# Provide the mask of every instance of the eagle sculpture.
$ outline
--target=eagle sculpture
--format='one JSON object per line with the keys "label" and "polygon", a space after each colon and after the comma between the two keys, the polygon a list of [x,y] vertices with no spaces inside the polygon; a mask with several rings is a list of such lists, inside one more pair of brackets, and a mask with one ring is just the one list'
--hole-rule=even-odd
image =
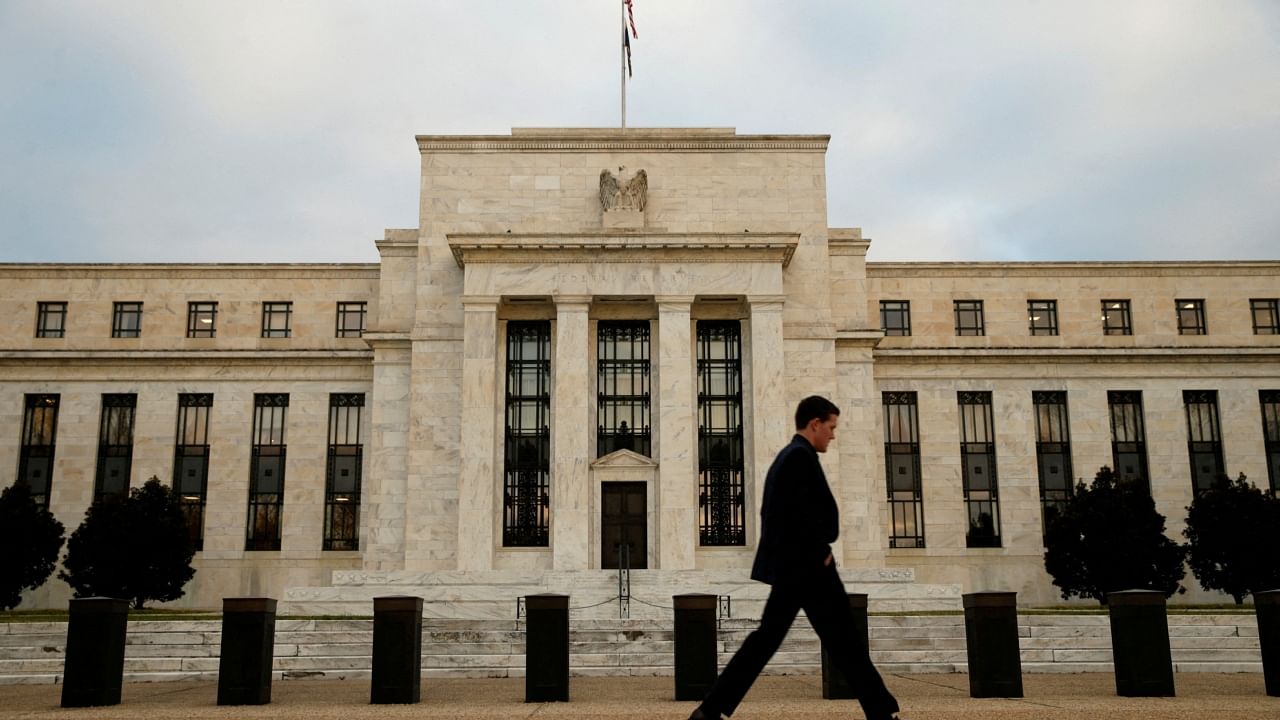
{"label": "eagle sculpture", "polygon": [[615,210],[621,210],[644,211],[647,201],[647,175],[645,169],[638,170],[634,176],[624,184],[620,183],[618,179],[607,169],[603,169],[600,174],[599,195],[602,209],[606,211]]}

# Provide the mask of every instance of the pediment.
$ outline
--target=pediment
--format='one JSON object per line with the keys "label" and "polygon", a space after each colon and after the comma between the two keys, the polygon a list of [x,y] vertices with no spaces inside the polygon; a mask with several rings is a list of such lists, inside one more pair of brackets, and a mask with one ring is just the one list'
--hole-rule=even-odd
{"label": "pediment", "polygon": [[474,263],[516,263],[539,264],[589,263],[761,263],[788,266],[799,242],[799,232],[697,233],[584,231],[580,233],[449,233],[446,238],[457,265],[461,267]]}
{"label": "pediment", "polygon": [[650,458],[630,450],[624,449],[619,449],[592,462],[590,466],[594,469],[609,468],[651,468],[656,467],[658,463]]}

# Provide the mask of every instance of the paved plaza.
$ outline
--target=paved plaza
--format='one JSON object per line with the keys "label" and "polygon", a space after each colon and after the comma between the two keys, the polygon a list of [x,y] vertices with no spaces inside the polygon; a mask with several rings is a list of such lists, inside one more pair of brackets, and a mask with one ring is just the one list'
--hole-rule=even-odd
{"label": "paved plaza", "polygon": [[[135,720],[157,718],[298,718],[307,720],[379,718],[611,718],[684,720],[695,704],[672,702],[672,678],[572,678],[570,703],[524,704],[522,679],[425,679],[422,704],[410,706],[368,705],[368,681],[293,680],[274,683],[271,706],[216,707],[214,683],[137,683],[125,685],[123,704],[107,708],[64,710],[58,707],[61,685],[0,686],[0,718],[81,718]],[[1025,699],[970,699],[966,674],[939,675],[888,675],[885,680],[903,703],[902,720],[978,719],[993,720],[1195,719],[1218,718],[1260,719],[1280,717],[1280,698],[1266,697],[1261,674],[1181,674],[1176,677],[1178,698],[1116,698],[1111,674],[1025,675]],[[761,677],[733,719],[862,717],[855,701],[823,701],[818,676]]]}

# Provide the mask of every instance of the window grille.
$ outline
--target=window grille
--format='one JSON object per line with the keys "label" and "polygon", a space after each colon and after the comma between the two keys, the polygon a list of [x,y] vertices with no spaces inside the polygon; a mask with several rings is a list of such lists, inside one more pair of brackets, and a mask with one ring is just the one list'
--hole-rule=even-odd
{"label": "window grille", "polygon": [[882,397],[884,412],[886,485],[890,515],[890,531],[889,544],[891,548],[925,548],[925,536],[917,400],[916,392],[883,392]]}
{"label": "window grille", "polygon": [[597,328],[598,402],[597,456],[602,456],[620,449],[627,449],[646,456],[651,456],[650,413],[650,325],[648,321],[600,321]]}
{"label": "window grille", "polygon": [[61,338],[65,336],[67,309],[67,302],[39,302],[37,306],[37,315],[36,338]]}
{"label": "window grille", "polygon": [[203,529],[207,492],[207,481],[209,461],[209,422],[214,395],[207,393],[184,393],[178,395],[178,405],[174,464],[172,487],[179,497],[194,548],[198,551],[203,550]]}
{"label": "window grille", "polygon": [[698,389],[697,401],[698,413],[699,524],[700,542],[702,546],[725,546],[744,545],[746,541],[741,349],[741,326],[739,320],[723,321],[698,321],[696,325],[696,362]]}
{"label": "window grille", "polygon": [[968,547],[1001,547],[997,467],[991,392],[982,391],[962,391],[957,394],[961,421],[961,453],[964,484],[963,488],[968,521],[966,540]]}
{"label": "window grille", "polygon": [[292,302],[262,302],[262,338],[289,338],[291,333]]}
{"label": "window grille", "polygon": [[1130,300],[1105,300],[1101,301],[1103,327],[1104,335],[1132,335],[1132,330],[1130,306]]}
{"label": "window grille", "polygon": [[216,337],[216,322],[218,311],[218,302],[188,302],[187,338],[211,338]]}
{"label": "window grille", "polygon": [[1042,510],[1042,529],[1045,534],[1055,518],[1059,516],[1074,492],[1067,396],[1066,391],[1037,391],[1032,393],[1036,420],[1036,448],[1040,495]]}
{"label": "window grille", "polygon": [[1280,334],[1280,299],[1250,299],[1253,328],[1254,335],[1271,335]]}
{"label": "window grille", "polygon": [[338,302],[336,316],[336,337],[343,338],[358,338],[362,337],[366,328],[367,308],[367,302]]}
{"label": "window grille", "polygon": [[361,422],[365,398],[364,394],[330,394],[323,550],[358,550],[359,509],[361,496],[362,468]]}
{"label": "window grille", "polygon": [[35,502],[45,508],[49,507],[52,472],[55,458],[57,422],[60,403],[60,394],[26,394],[25,401],[17,482],[26,483]]}
{"label": "window grille", "polygon": [[284,492],[287,449],[286,438],[286,418],[289,402],[289,394],[255,394],[254,400],[248,516],[246,535],[246,550],[279,550],[281,546],[281,524]]}
{"label": "window grille", "polygon": [[550,321],[512,321],[507,323],[507,340],[504,461],[503,528],[503,546],[545,547],[549,545],[550,413]]}
{"label": "window grille", "polygon": [[1198,494],[1211,488],[1218,476],[1225,473],[1225,467],[1217,404],[1217,392],[1210,390],[1185,390],[1183,395],[1188,431],[1188,451],[1194,492]]}
{"label": "window grille", "polygon": [[886,336],[911,336],[910,308],[909,301],[885,301],[880,301],[881,327]]}
{"label": "window grille", "polygon": [[102,401],[94,496],[95,501],[110,495],[124,496],[129,491],[137,395],[133,394],[103,394]]}
{"label": "window grille", "polygon": [[113,307],[112,338],[136,338],[140,336],[143,304],[142,302],[114,302]]}
{"label": "window grille", "polygon": [[1207,335],[1207,327],[1205,311],[1205,301],[1201,299],[1179,299],[1175,301],[1178,323],[1178,330],[1180,335]]}
{"label": "window grille", "polygon": [[957,336],[981,336],[985,334],[983,300],[955,300],[954,304],[955,320],[955,331]]}
{"label": "window grille", "polygon": [[1029,331],[1032,336],[1055,336],[1059,334],[1057,304],[1056,300],[1028,300]]}
{"label": "window grille", "polygon": [[1142,393],[1138,391],[1108,391],[1108,399],[1112,440],[1113,468],[1118,481],[1138,483],[1150,493],[1150,487],[1143,412]]}

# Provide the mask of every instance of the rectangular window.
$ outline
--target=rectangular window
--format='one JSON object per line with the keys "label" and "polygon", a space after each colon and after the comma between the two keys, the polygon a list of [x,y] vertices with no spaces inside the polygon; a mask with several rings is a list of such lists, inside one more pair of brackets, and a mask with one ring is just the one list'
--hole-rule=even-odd
{"label": "rectangular window", "polygon": [[67,302],[39,302],[37,311],[36,338],[63,338],[65,334],[67,310]]}
{"label": "rectangular window", "polygon": [[963,488],[968,521],[967,547],[1001,547],[998,499],[998,485],[992,400],[992,393],[985,391],[963,391],[957,393],[961,424],[961,453],[963,476]]}
{"label": "rectangular window", "polygon": [[1102,308],[1102,316],[1104,335],[1132,335],[1132,327],[1129,300],[1104,300],[1101,302]]}
{"label": "rectangular window", "polygon": [[292,302],[262,302],[262,338],[290,338],[291,328]]}
{"label": "rectangular window", "polygon": [[597,414],[597,456],[603,456],[620,449],[631,450],[646,456],[651,456],[650,415],[650,325],[648,321],[600,321],[597,328],[598,391]]}
{"label": "rectangular window", "polygon": [[1205,312],[1205,301],[1201,299],[1175,299],[1178,321],[1178,330],[1180,335],[1207,335],[1207,326]]}
{"label": "rectangular window", "polygon": [[336,314],[336,338],[361,338],[366,328],[367,302],[338,302]]}
{"label": "rectangular window", "polygon": [[1052,522],[1061,512],[1074,490],[1067,402],[1067,393],[1063,391],[1034,391],[1033,402],[1036,418],[1036,449],[1042,516],[1042,530],[1046,533]]}
{"label": "rectangular window", "polygon": [[178,406],[172,487],[179,496],[193,545],[196,550],[203,550],[203,524],[207,495],[207,482],[209,462],[209,420],[214,396],[209,393],[184,393],[178,395]]}
{"label": "rectangular window", "polygon": [[503,545],[509,547],[547,547],[549,543],[550,414],[551,330],[549,321],[512,321],[507,323],[504,479],[503,514]]}
{"label": "rectangular window", "polygon": [[917,401],[916,392],[884,392],[882,396],[885,424],[885,451],[886,483],[891,519],[889,544],[891,548],[925,548],[925,539]]}
{"label": "rectangular window", "polygon": [[1264,442],[1267,461],[1270,489],[1274,495],[1280,495],[1280,390],[1259,390],[1263,421]]}
{"label": "rectangular window", "polygon": [[955,331],[957,336],[981,336],[985,334],[983,307],[983,300],[955,300],[954,304],[955,322]]}
{"label": "rectangular window", "polygon": [[137,394],[103,394],[102,401],[99,440],[97,458],[94,499],[96,501],[108,495],[127,495],[129,489]]}
{"label": "rectangular window", "polygon": [[885,301],[881,300],[880,305],[881,328],[886,336],[911,336],[910,308],[909,301]]}
{"label": "rectangular window", "polygon": [[114,302],[113,307],[112,338],[136,338],[140,336],[143,302]]}
{"label": "rectangular window", "polygon": [[26,483],[35,502],[45,508],[49,507],[52,470],[54,466],[56,435],[60,396],[56,394],[26,394],[22,429],[17,482]]}
{"label": "rectangular window", "polygon": [[1185,390],[1183,395],[1188,431],[1188,450],[1194,491],[1198,494],[1212,487],[1217,477],[1225,473],[1225,467],[1217,404],[1217,392],[1210,390]]}
{"label": "rectangular window", "polygon": [[218,310],[218,302],[188,302],[187,338],[212,338],[216,336],[216,321]]}
{"label": "rectangular window", "polygon": [[746,544],[741,336],[740,321],[724,321],[698,321],[696,325],[696,346],[698,430],[699,512],[700,544],[704,546],[737,546]]}
{"label": "rectangular window", "polygon": [[358,536],[361,483],[362,446],[360,431],[365,397],[363,393],[347,394],[330,394],[330,398],[323,550],[359,550]]}
{"label": "rectangular window", "polygon": [[1030,335],[1035,336],[1055,336],[1059,334],[1058,327],[1057,300],[1028,300],[1028,311]]}
{"label": "rectangular window", "polygon": [[254,394],[254,415],[251,440],[251,465],[249,483],[248,516],[246,535],[246,550],[280,550],[282,512],[285,484],[286,454],[286,419],[289,402],[289,394],[277,393],[273,394]]}
{"label": "rectangular window", "polygon": [[1108,391],[1108,397],[1112,442],[1114,473],[1119,481],[1138,483],[1150,492],[1142,398],[1141,391]]}
{"label": "rectangular window", "polygon": [[1280,300],[1274,299],[1250,299],[1254,335],[1271,335],[1280,334]]}

